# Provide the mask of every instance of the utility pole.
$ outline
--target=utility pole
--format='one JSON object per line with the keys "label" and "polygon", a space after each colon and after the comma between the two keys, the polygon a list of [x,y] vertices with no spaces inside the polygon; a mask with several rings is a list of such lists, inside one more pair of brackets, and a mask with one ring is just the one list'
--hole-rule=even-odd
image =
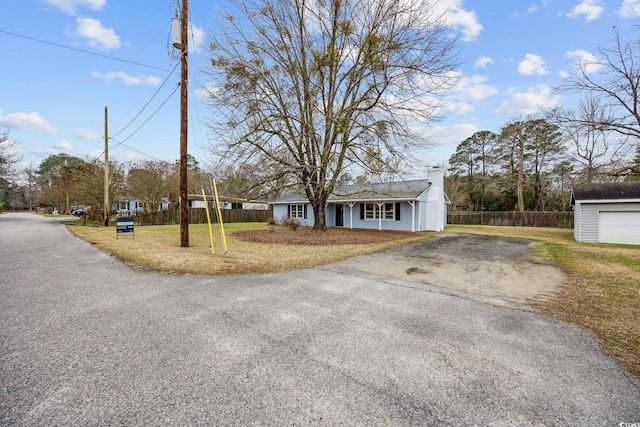
{"label": "utility pole", "polygon": [[[68,190],[66,193],[66,202],[65,213],[68,214],[70,213],[69,203],[69,199]],[[64,163],[65,169],[68,165],[68,163],[67,159],[65,159]],[[31,211],[31,206],[30,209]]]}
{"label": "utility pole", "polygon": [[105,105],[104,114],[104,137],[105,147],[104,151],[105,155],[104,176],[104,204],[103,208],[104,216],[104,225],[109,227],[109,211],[110,213],[109,204],[109,170],[108,141],[108,109]]}
{"label": "utility pole", "polygon": [[187,161],[188,153],[187,149],[188,109],[188,12],[188,0],[182,0],[181,23],[181,92],[180,115],[180,162],[179,171],[180,203],[180,229],[181,247],[189,247],[189,218],[187,184]]}

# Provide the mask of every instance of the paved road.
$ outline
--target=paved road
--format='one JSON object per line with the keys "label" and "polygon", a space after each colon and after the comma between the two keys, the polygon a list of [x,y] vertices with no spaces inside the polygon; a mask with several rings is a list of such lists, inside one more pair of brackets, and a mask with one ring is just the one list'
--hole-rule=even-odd
{"label": "paved road", "polygon": [[597,345],[582,329],[526,311],[492,305],[464,294],[448,295],[426,285],[343,272],[333,267],[280,274],[232,277],[168,276],[133,271],[70,234],[58,221],[27,214],[0,214],[0,425],[252,425],[367,425],[519,425],[618,425],[622,422],[640,422],[640,390],[614,362],[600,353]]}

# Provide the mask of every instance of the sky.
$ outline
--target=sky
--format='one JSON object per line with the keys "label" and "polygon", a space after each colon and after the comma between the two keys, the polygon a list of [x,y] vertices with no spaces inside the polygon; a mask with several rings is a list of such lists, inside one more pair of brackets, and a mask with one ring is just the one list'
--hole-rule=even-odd
{"label": "sky", "polygon": [[[0,19],[0,39],[4,60],[0,74],[0,126],[9,130],[9,138],[17,142],[23,160],[19,166],[37,166],[49,155],[63,153],[82,158],[104,157],[105,106],[108,110],[109,156],[121,161],[150,160],[174,161],[179,158],[179,67],[174,50],[170,48],[170,23],[178,6],[176,0],[13,0],[5,1]],[[615,26],[625,40],[637,39],[640,14],[640,0],[439,0],[438,7],[448,11],[446,24],[459,35],[459,82],[445,95],[447,106],[445,119],[424,130],[436,145],[420,160],[426,165],[445,164],[460,142],[481,129],[496,132],[511,119],[535,113],[539,107],[576,106],[578,95],[556,93],[553,88],[572,67],[571,63],[584,58],[598,59],[597,48],[611,46]],[[190,0],[189,107],[189,153],[202,163],[207,164],[208,150],[207,118],[214,113],[201,93],[207,79],[204,71],[208,55],[203,43],[207,31],[214,31],[215,13],[220,12],[224,2],[208,0]]]}

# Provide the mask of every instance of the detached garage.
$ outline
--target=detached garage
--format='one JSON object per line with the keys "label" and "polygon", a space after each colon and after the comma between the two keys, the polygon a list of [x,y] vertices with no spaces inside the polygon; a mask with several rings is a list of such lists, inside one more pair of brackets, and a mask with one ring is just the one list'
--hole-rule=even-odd
{"label": "detached garage", "polygon": [[574,208],[574,236],[577,241],[585,242],[625,244],[640,245],[640,181],[630,182],[580,185],[573,188],[571,201]]}

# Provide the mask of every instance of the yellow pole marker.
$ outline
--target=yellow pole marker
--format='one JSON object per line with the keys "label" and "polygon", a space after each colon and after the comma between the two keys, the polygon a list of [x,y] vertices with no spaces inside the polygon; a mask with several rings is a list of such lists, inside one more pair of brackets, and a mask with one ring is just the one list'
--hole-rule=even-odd
{"label": "yellow pole marker", "polygon": [[208,220],[208,225],[210,238],[212,254],[215,254],[214,245],[214,241],[213,237],[211,220],[209,211],[208,207],[208,203],[206,197],[205,191],[206,190],[202,189],[203,200],[204,200],[207,218]]}
{"label": "yellow pole marker", "polygon": [[220,228],[222,236],[224,248],[224,254],[226,257],[227,251],[227,245],[222,216],[219,200],[217,188],[215,179],[214,181],[213,179],[213,185],[216,204],[218,215]]}

